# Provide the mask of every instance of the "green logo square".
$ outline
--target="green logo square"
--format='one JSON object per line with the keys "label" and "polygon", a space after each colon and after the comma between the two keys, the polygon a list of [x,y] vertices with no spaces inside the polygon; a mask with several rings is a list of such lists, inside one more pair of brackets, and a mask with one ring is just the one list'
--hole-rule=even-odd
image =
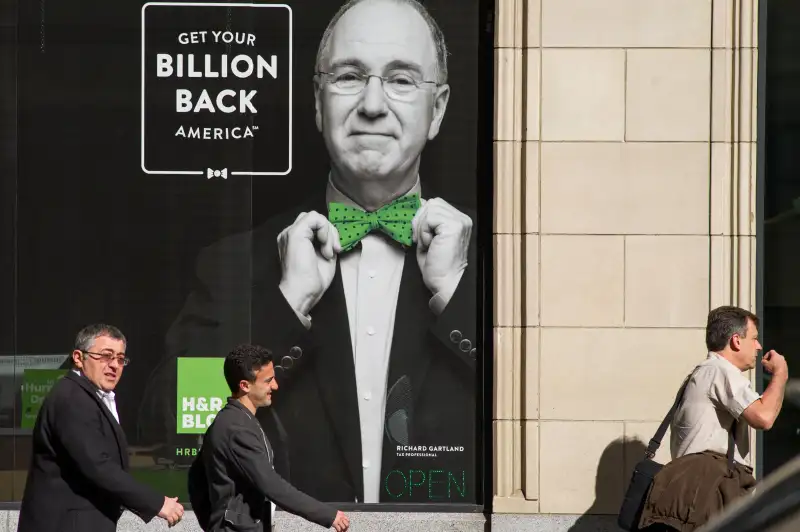
{"label": "green logo square", "polygon": [[216,415],[224,406],[227,398],[231,395],[225,380],[223,370],[224,358],[217,357],[207,358],[181,357],[177,361],[177,434],[204,434],[213,421]]}
{"label": "green logo square", "polygon": [[23,373],[23,380],[21,392],[21,405],[22,407],[20,428],[33,428],[39,411],[43,402],[53,386],[57,381],[65,375],[68,370],[60,369],[26,369]]}

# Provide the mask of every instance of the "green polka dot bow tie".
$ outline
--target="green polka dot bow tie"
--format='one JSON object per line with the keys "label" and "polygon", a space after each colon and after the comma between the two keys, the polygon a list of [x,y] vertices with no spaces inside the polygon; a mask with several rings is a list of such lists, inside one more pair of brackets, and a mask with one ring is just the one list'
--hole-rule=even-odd
{"label": "green polka dot bow tie", "polygon": [[367,212],[358,208],[335,202],[329,203],[329,220],[338,230],[342,251],[347,251],[351,249],[365,236],[374,230],[378,230],[388,235],[396,241],[406,246],[412,246],[412,221],[416,212],[420,207],[420,199],[418,194],[410,194],[397,199],[373,212]]}

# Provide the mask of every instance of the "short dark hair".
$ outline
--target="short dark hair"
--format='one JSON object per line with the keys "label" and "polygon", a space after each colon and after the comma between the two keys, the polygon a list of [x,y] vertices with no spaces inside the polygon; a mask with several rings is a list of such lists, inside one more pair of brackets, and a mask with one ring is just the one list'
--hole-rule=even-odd
{"label": "short dark hair", "polygon": [[257,371],[268,364],[273,362],[273,356],[270,350],[258,345],[246,344],[242,344],[235,347],[226,357],[224,363],[224,375],[230,390],[234,394],[239,391],[239,384],[241,380],[245,380],[251,383],[255,381]]}
{"label": "short dark hair", "polygon": [[78,332],[75,338],[74,345],[74,350],[78,350],[84,352],[90,349],[95,340],[101,336],[107,336],[113,339],[122,341],[127,346],[127,340],[121,331],[115,326],[99,323],[95,324],[91,324],[85,327]]}
{"label": "short dark hair", "polygon": [[709,351],[716,352],[724,350],[733,335],[738,334],[743,337],[746,337],[748,321],[752,321],[755,327],[759,327],[759,318],[753,313],[741,308],[733,306],[723,306],[709,311],[706,329],[706,345]]}

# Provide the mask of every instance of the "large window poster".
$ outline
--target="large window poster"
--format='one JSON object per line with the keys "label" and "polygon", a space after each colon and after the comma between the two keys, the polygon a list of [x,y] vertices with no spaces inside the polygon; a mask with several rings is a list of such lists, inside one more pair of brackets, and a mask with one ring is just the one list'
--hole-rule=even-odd
{"label": "large window poster", "polygon": [[238,343],[259,343],[274,352],[279,388],[271,408],[259,410],[259,419],[276,450],[276,468],[298,488],[324,501],[348,503],[481,503],[481,367],[483,351],[481,256],[480,182],[491,179],[481,165],[491,110],[481,72],[487,4],[478,0],[355,0],[291,0],[281,3],[74,0],[66,3],[18,3],[16,178],[12,260],[14,328],[0,344],[10,358],[46,361],[12,373],[13,444],[16,452],[11,470],[26,470],[31,410],[64,368],[74,333],[87,322],[104,321],[120,327],[128,338],[129,364],[118,388],[117,405],[132,451],[134,474],[169,494],[185,495],[186,472],[227,395],[221,360]]}

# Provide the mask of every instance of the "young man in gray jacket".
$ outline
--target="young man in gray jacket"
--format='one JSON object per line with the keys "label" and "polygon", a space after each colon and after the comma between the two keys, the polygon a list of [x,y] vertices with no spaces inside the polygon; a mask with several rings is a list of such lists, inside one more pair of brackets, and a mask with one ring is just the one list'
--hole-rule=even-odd
{"label": "young man in gray jacket", "polygon": [[347,532],[350,521],[345,514],[299,491],[282,478],[273,468],[274,452],[255,415],[257,408],[271,406],[272,392],[278,389],[271,352],[260,346],[245,344],[236,347],[226,357],[224,364],[224,375],[232,394],[206,433],[202,448],[189,473],[189,491],[192,504],[202,528],[208,532],[221,532],[245,529],[260,532],[271,530],[275,505],[326,528],[332,527],[338,532]]}

